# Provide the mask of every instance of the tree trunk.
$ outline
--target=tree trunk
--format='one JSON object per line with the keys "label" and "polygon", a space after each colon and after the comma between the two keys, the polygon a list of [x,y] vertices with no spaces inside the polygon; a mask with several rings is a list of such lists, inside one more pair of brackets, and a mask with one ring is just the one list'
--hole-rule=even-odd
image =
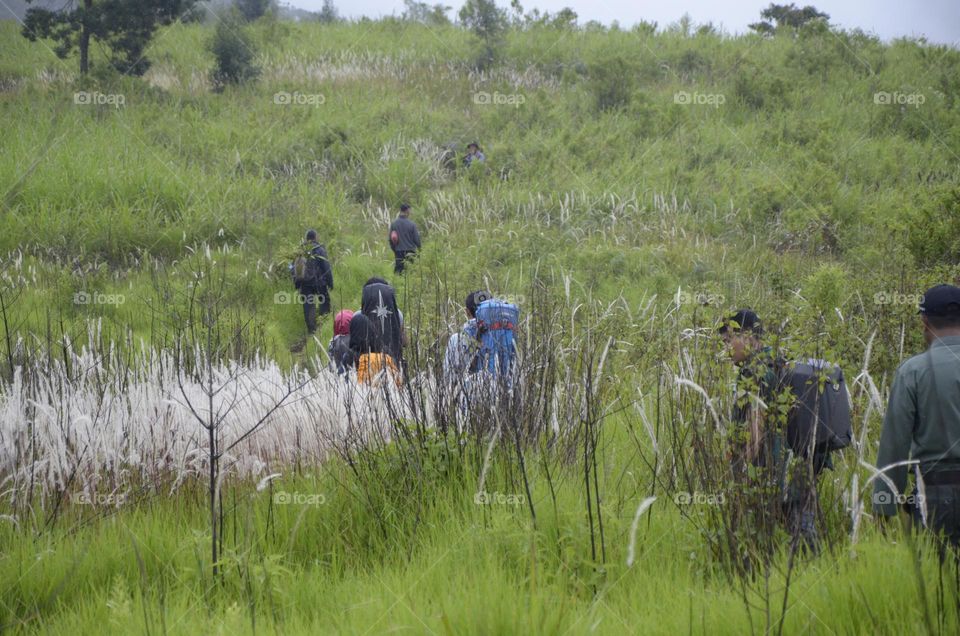
{"label": "tree trunk", "polygon": [[93,0],[84,0],[84,15],[82,23],[79,45],[80,61],[80,75],[87,75],[89,68],[89,54],[90,32],[89,20],[91,19]]}

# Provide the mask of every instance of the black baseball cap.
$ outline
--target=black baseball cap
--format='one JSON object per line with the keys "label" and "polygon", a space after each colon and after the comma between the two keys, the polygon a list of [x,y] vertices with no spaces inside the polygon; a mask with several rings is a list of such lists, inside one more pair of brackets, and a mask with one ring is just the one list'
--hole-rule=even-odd
{"label": "black baseball cap", "polygon": [[941,284],[933,287],[926,291],[923,296],[919,305],[919,313],[926,315],[937,316],[948,316],[960,314],[960,287],[946,284]]}
{"label": "black baseball cap", "polygon": [[731,330],[737,333],[744,331],[749,331],[756,335],[762,335],[763,331],[762,323],[758,315],[751,309],[745,308],[739,310],[731,316],[726,319],[719,329],[719,334],[724,334]]}
{"label": "black baseball cap", "polygon": [[475,315],[476,309],[481,303],[492,298],[492,295],[484,289],[469,293],[466,299],[465,304],[467,310],[470,315]]}
{"label": "black baseball cap", "polygon": [[410,210],[410,205],[407,203],[402,203],[400,206],[400,211],[406,211]]}

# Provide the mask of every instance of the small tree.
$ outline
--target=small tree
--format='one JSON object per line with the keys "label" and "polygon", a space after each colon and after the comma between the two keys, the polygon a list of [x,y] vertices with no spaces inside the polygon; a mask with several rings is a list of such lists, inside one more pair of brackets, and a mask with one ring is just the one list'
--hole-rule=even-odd
{"label": "small tree", "polygon": [[749,28],[763,35],[771,34],[780,29],[787,29],[796,31],[806,24],[814,21],[821,20],[825,22],[829,20],[829,15],[819,11],[814,7],[810,5],[798,9],[793,3],[786,5],[779,5],[772,3],[760,13],[763,21],[751,24]]}
{"label": "small tree", "polygon": [[87,74],[90,66],[89,53],[91,38],[108,48],[112,66],[123,74],[142,75],[149,67],[149,61],[144,55],[144,51],[157,28],[179,19],[193,8],[197,0],[67,0],[59,10],[32,7],[27,11],[21,33],[29,40],[47,39],[55,42],[54,53],[64,60],[76,49],[79,53],[80,75]]}
{"label": "small tree", "polygon": [[[248,369],[243,364],[243,354],[254,355],[254,351],[242,351],[253,320],[231,315],[227,300],[230,285],[225,264],[217,262],[208,246],[203,254],[195,255],[193,278],[182,295],[180,303],[174,302],[167,318],[173,334],[178,400],[187,410],[205,435],[207,467],[207,498],[211,544],[211,563],[214,580],[218,578],[223,547],[223,508],[220,495],[222,481],[230,467],[222,464],[237,447],[269,425],[280,410],[290,403],[310,380],[299,378],[281,380],[284,384],[251,387],[243,382]],[[242,429],[227,429],[231,415],[238,412],[250,414]],[[177,297],[165,290],[165,297]]]}
{"label": "small tree", "polygon": [[264,16],[271,8],[273,4],[273,0],[235,0],[235,7],[246,21],[254,21]]}
{"label": "small tree", "polygon": [[214,35],[209,47],[215,58],[216,65],[212,77],[213,82],[216,87],[220,88],[228,84],[239,84],[255,79],[259,74],[259,69],[254,62],[255,50],[253,42],[240,23],[235,17],[228,17],[218,22]]}
{"label": "small tree", "polygon": [[589,86],[594,97],[596,110],[600,112],[614,111],[625,108],[630,103],[635,84],[634,79],[636,71],[621,56],[612,59],[589,65]]}
{"label": "small tree", "polygon": [[491,65],[496,58],[497,52],[508,24],[506,12],[498,7],[493,0],[467,0],[458,15],[461,23],[482,41],[484,49],[478,61],[478,67],[484,67]]}
{"label": "small tree", "polygon": [[337,9],[333,1],[334,0],[324,0],[322,8],[316,15],[319,22],[326,23],[334,23],[339,21],[340,17]]}
{"label": "small tree", "polygon": [[450,6],[440,4],[430,5],[425,2],[419,2],[415,0],[404,0],[405,9],[402,17],[405,21],[416,22],[423,24],[434,26],[441,26],[451,24],[450,18],[446,14],[451,10]]}

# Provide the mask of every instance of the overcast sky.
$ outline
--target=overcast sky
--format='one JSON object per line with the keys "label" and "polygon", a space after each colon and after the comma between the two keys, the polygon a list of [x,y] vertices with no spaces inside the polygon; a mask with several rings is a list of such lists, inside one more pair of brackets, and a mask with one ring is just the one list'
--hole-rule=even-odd
{"label": "overcast sky", "polygon": [[[960,46],[960,0],[812,0],[793,0],[800,7],[811,3],[818,9],[829,14],[831,23],[849,29],[858,27],[888,40],[899,36],[924,36],[932,42]],[[642,20],[655,21],[662,27],[677,20],[686,12],[698,23],[712,22],[726,31],[736,33],[745,31],[749,23],[757,21],[761,10],[770,4],[770,0],[732,0],[725,2],[713,0],[520,0],[526,12],[535,7],[543,11],[554,12],[568,5],[578,13],[580,24],[594,19],[607,24],[617,19],[622,27],[628,27]],[[399,15],[403,12],[403,0],[334,0],[340,15],[344,17]],[[324,0],[286,0],[287,4],[310,10],[319,10]],[[442,2],[454,6],[453,17],[463,2],[459,0]],[[498,0],[500,6],[509,7],[509,0]],[[777,4],[789,4],[788,0],[779,0]],[[440,0],[425,0],[432,5]]]}

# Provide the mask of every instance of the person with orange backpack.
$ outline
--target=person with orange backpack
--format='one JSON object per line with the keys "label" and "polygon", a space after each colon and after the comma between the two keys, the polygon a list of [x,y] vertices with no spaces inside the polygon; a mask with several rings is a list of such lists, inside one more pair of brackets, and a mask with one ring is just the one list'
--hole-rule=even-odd
{"label": "person with orange backpack", "polygon": [[392,356],[384,352],[380,338],[371,321],[362,313],[355,313],[350,321],[350,352],[344,359],[346,365],[356,369],[358,383],[375,386],[380,386],[384,377],[389,377],[399,389],[402,384],[402,376],[399,366]]}
{"label": "person with orange backpack", "polygon": [[417,225],[409,218],[410,212],[410,205],[405,203],[400,206],[400,212],[398,218],[394,220],[390,227],[388,235],[391,248],[395,255],[395,273],[399,274],[404,271],[405,262],[413,256],[421,247],[421,241]]}

